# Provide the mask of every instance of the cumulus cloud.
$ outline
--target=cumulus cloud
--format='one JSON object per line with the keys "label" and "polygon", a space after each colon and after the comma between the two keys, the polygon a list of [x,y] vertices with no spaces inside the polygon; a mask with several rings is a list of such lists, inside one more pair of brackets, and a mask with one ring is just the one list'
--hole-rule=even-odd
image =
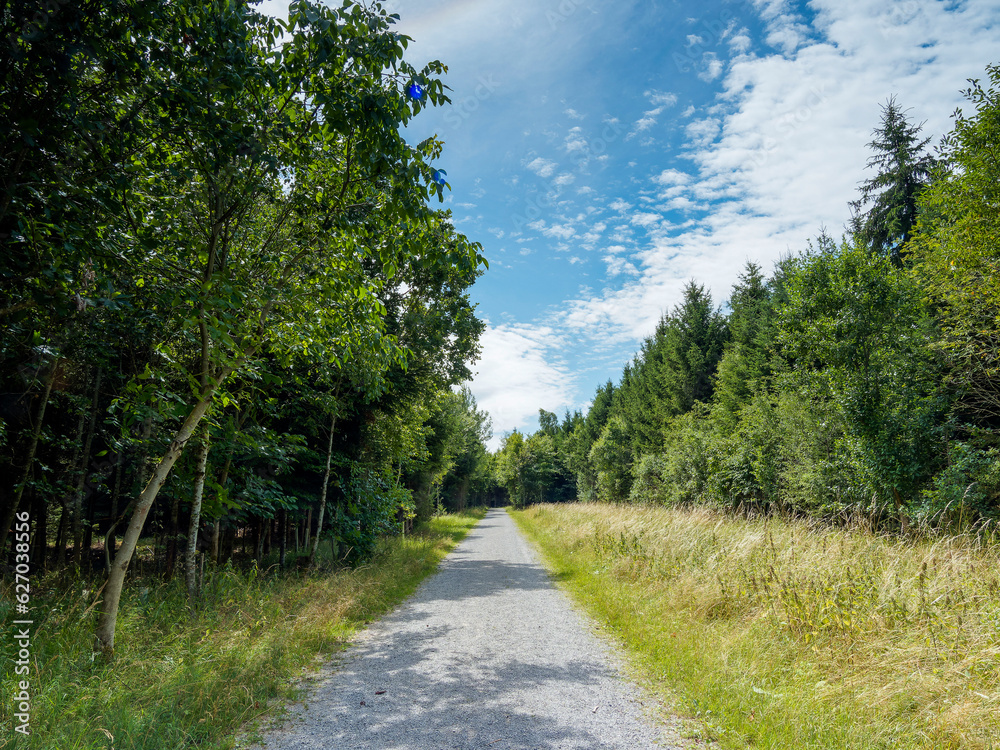
{"label": "cumulus cloud", "polygon": [[667,187],[687,185],[691,182],[691,175],[676,169],[671,168],[663,170],[660,174],[652,179],[656,184]]}
{"label": "cumulus cloud", "polygon": [[606,255],[603,259],[607,265],[607,276],[614,277],[623,274],[636,275],[638,271],[633,264],[624,258],[614,255]]}
{"label": "cumulus cloud", "polygon": [[647,228],[658,225],[662,217],[658,213],[644,212],[637,212],[631,216],[631,223],[634,225]]}
{"label": "cumulus cloud", "polygon": [[551,327],[520,324],[503,324],[498,326],[488,325],[480,340],[481,356],[474,368],[476,373],[470,386],[480,408],[486,410],[492,416],[494,435],[490,448],[498,448],[503,435],[514,429],[524,429],[536,416],[540,406],[557,411],[569,406],[573,401],[574,381],[559,353],[568,343],[563,335]]}
{"label": "cumulus cloud", "polygon": [[564,148],[569,154],[578,153],[583,153],[587,151],[588,147],[588,143],[586,139],[583,135],[583,129],[579,126],[574,126],[568,133],[564,141]]}
{"label": "cumulus cloud", "polygon": [[675,105],[678,99],[676,94],[668,92],[663,92],[656,90],[646,90],[643,95],[655,106],[668,107]]}
{"label": "cumulus cloud", "polygon": [[537,157],[525,165],[527,169],[533,172],[540,177],[547,178],[551,176],[556,170],[558,165],[554,162],[541,157]]}
{"label": "cumulus cloud", "polygon": [[565,240],[575,237],[577,233],[573,227],[567,223],[548,225],[545,220],[537,220],[528,224],[529,228],[533,229],[548,237],[564,239]]}
{"label": "cumulus cloud", "polygon": [[703,58],[706,67],[702,72],[698,74],[698,77],[707,82],[713,81],[721,75],[723,71],[723,62],[713,53],[706,53]]}
{"label": "cumulus cloud", "polygon": [[741,55],[749,51],[752,45],[752,41],[749,35],[749,31],[744,27],[728,39],[728,43],[734,54]]}

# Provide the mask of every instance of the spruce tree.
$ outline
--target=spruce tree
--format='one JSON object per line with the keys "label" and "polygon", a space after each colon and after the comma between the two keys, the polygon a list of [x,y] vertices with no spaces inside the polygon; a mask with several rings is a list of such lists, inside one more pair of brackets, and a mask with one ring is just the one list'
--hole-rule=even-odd
{"label": "spruce tree", "polygon": [[698,401],[709,402],[713,392],[713,379],[729,335],[725,318],[713,305],[711,294],[705,291],[704,287],[692,281],[685,287],[683,301],[675,307],[666,327],[661,377],[665,393],[667,411],[673,415],[687,413]]}
{"label": "spruce tree", "polygon": [[867,162],[867,167],[876,170],[875,176],[862,182],[860,186],[861,198],[850,203],[853,214],[852,230],[858,244],[877,254],[889,256],[897,266],[901,263],[905,245],[909,240],[916,222],[918,196],[930,180],[936,160],[925,150],[930,138],[920,139],[921,125],[912,124],[893,96],[883,106],[880,126],[873,131],[874,138],[868,145],[874,152]]}

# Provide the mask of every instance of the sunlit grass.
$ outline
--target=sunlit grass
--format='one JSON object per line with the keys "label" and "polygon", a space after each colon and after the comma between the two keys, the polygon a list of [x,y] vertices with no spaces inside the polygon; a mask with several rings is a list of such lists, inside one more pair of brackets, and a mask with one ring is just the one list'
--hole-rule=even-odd
{"label": "sunlit grass", "polygon": [[585,504],[539,506],[514,514],[576,596],[621,638],[647,683],[685,716],[695,717],[701,735],[717,740],[721,747],[804,748],[1000,748],[1000,547],[995,540],[970,535],[917,541],[773,518],[745,520],[707,510]]}
{"label": "sunlit grass", "polygon": [[[198,748],[231,748],[236,729],[263,714],[272,698],[294,696],[293,678],[317,665],[322,658],[345,647],[352,634],[408,596],[485,513],[481,510],[437,517],[410,536],[383,541],[374,560],[358,569],[313,574],[221,568],[206,575],[205,591],[195,617],[189,614],[183,581],[132,580],[126,588],[118,620],[115,661],[106,666],[92,660],[94,581],[42,581],[32,600],[35,625],[33,641],[31,739],[12,733],[13,643],[7,637],[0,646],[4,666],[1,748],[49,748],[62,750]],[[0,608],[5,623],[14,620],[7,591]]]}

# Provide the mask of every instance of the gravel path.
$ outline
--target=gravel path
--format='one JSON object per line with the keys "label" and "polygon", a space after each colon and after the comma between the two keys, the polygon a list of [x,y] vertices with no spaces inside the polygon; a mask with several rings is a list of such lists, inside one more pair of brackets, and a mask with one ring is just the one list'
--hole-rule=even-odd
{"label": "gravel path", "polygon": [[267,750],[382,750],[627,748],[682,747],[676,733],[648,718],[641,693],[620,676],[620,661],[612,649],[592,634],[590,624],[555,586],[505,511],[493,509],[403,606],[368,629],[356,644],[309,689],[307,705],[293,707],[290,722],[265,734]]}

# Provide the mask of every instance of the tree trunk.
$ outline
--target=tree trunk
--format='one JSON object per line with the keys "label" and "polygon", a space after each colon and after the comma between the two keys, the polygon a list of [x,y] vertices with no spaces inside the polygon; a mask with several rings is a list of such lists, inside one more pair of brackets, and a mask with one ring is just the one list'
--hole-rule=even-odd
{"label": "tree trunk", "polygon": [[333,440],[336,421],[336,415],[331,415],[326,461],[321,491],[320,502],[317,526],[313,546],[309,560],[309,568],[315,567],[315,561],[323,527],[324,517],[327,500],[328,488],[332,462],[332,454]]}
{"label": "tree trunk", "polygon": [[257,534],[255,538],[255,557],[258,567],[262,564],[263,559],[266,536],[269,526],[268,519],[260,518],[257,525]]}
{"label": "tree trunk", "polygon": [[307,510],[304,533],[303,549],[308,551],[310,546],[310,536],[312,521],[312,516],[313,510],[311,504]]}
{"label": "tree trunk", "polygon": [[118,509],[124,461],[124,449],[117,451],[115,470],[115,479],[111,497],[111,506],[110,517],[113,523],[118,516]]}
{"label": "tree trunk", "polygon": [[178,495],[175,493],[171,499],[169,526],[167,531],[167,535],[165,548],[164,571],[163,575],[167,581],[173,578],[176,561],[180,535],[179,504],[180,500]]}
{"label": "tree trunk", "polygon": [[34,533],[32,537],[31,560],[34,568],[39,570],[44,567],[47,553],[47,509],[44,496],[36,493],[33,504],[32,516],[35,523]]}
{"label": "tree trunk", "polygon": [[103,369],[99,365],[96,369],[94,392],[90,418],[84,443],[78,479],[73,501],[73,520],[72,531],[74,542],[73,560],[75,565],[80,565],[83,542],[81,530],[84,498],[86,482],[89,471],[91,450],[97,419],[97,413]]}
{"label": "tree trunk", "polygon": [[211,403],[211,394],[207,394],[194,407],[172,440],[166,452],[157,465],[150,480],[138,498],[121,546],[116,555],[104,591],[104,597],[96,630],[94,648],[108,660],[113,656],[115,628],[120,600],[126,573],[146,519],[160,489],[166,481],[171,470]]}
{"label": "tree trunk", "polygon": [[64,563],[65,543],[65,532],[68,521],[68,510],[66,506],[65,496],[61,504],[59,522],[57,529],[54,551],[53,552],[53,565],[58,568]]}
{"label": "tree trunk", "polygon": [[286,565],[288,530],[288,520],[287,509],[280,510],[279,523],[280,553],[279,556],[279,569],[284,569]]}
{"label": "tree trunk", "polygon": [[[230,471],[233,457],[234,449],[230,447],[226,459],[218,478],[218,485],[220,488],[220,492],[223,491],[228,480],[228,475]],[[212,560],[213,564],[218,564],[219,558],[220,519],[216,518],[213,526],[212,543]]]}
{"label": "tree trunk", "polygon": [[45,413],[61,358],[56,358],[52,364],[46,383],[35,424],[29,444],[24,470],[15,491],[14,496],[0,527],[0,557],[5,549],[6,540],[20,504],[25,486],[30,477],[42,428]]}
{"label": "tree trunk", "polygon": [[201,515],[201,511],[207,467],[207,461],[210,449],[210,439],[207,428],[202,432],[196,463],[193,494],[187,543],[186,568],[186,580],[189,598],[192,602],[197,594],[197,544]]}
{"label": "tree trunk", "polygon": [[220,538],[221,524],[220,519],[215,519],[212,529],[211,544],[211,560],[214,566],[218,564],[220,551]]}
{"label": "tree trunk", "polygon": [[909,522],[900,496],[897,488],[894,486],[892,490],[898,519],[900,523],[902,533],[906,535],[909,531]]}

